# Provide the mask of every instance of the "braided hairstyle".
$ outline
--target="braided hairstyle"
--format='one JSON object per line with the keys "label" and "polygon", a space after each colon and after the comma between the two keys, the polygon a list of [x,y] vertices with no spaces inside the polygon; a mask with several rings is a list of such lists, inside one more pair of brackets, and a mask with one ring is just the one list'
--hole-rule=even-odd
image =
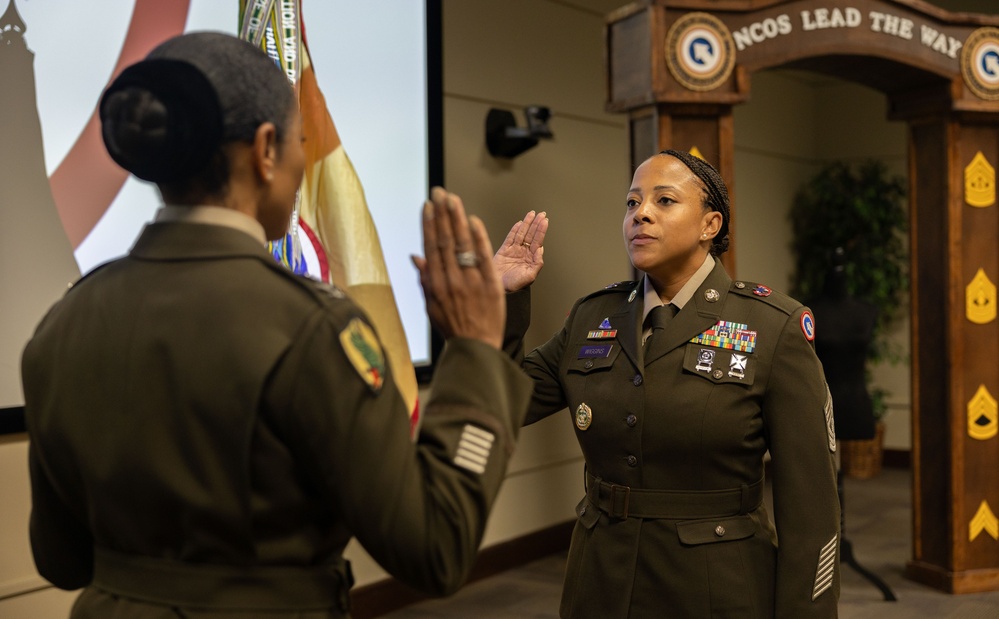
{"label": "braided hairstyle", "polygon": [[710,253],[714,256],[720,256],[728,250],[729,244],[729,236],[730,204],[727,187],[716,169],[705,161],[689,153],[670,149],[661,151],[658,155],[667,155],[678,159],[688,167],[702,182],[705,191],[704,206],[718,212],[722,215],[722,223],[717,235],[713,238]]}
{"label": "braided hairstyle", "polygon": [[275,125],[278,144],[283,140],[295,101],[294,93],[286,76],[267,55],[249,43],[227,34],[212,32],[197,32],[177,36],[159,45],[143,60],[126,68],[103,93],[99,108],[104,142],[111,158],[138,178],[157,183],[164,194],[193,200],[224,194],[228,185],[230,172],[224,145],[235,142],[252,143],[259,125],[269,121]]}

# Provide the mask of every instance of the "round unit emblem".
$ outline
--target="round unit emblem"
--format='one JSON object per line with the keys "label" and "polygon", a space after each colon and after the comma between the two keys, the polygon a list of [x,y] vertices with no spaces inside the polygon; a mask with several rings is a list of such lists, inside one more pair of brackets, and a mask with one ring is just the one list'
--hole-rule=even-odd
{"label": "round unit emblem", "polygon": [[809,311],[805,310],[801,315],[800,322],[803,333],[806,339],[811,342],[815,340],[815,328],[814,319]]}
{"label": "round unit emblem", "polygon": [[716,88],[730,76],[735,63],[734,41],[729,30],[720,20],[711,14],[700,12],[693,12],[682,16],[671,26],[667,34],[665,44],[665,54],[669,71],[678,82],[690,90],[704,91]]}
{"label": "round unit emblem", "polygon": [[999,100],[999,28],[991,27],[985,27],[973,31],[964,43],[961,60],[961,70],[965,83],[974,94],[983,99],[992,101]]}
{"label": "round unit emblem", "polygon": [[575,412],[575,424],[579,430],[584,431],[591,425],[592,419],[592,411],[588,405],[584,403],[581,403]]}

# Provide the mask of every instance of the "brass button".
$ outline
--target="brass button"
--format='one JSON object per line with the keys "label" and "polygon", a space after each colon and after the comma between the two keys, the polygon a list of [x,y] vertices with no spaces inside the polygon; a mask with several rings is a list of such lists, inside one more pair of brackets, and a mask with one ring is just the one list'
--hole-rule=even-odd
{"label": "brass button", "polygon": [[714,531],[717,536],[720,537],[724,536],[726,532],[725,528],[721,525],[717,525]]}
{"label": "brass button", "polygon": [[630,427],[634,427],[637,423],[637,416],[633,414],[629,414],[626,418],[626,424]]}
{"label": "brass button", "polygon": [[633,455],[629,455],[627,458],[627,462],[629,466],[634,467],[637,465],[637,458]]}
{"label": "brass button", "polygon": [[584,367],[587,369],[589,369],[593,367],[593,365],[594,365],[592,360],[588,360],[584,363]]}
{"label": "brass button", "polygon": [[633,384],[636,386],[640,386],[643,382],[643,378],[640,374],[636,374],[633,379]]}
{"label": "brass button", "polygon": [[739,281],[735,283],[735,287],[739,289],[744,289],[746,286],[745,282]]}
{"label": "brass button", "polygon": [[723,371],[720,369],[715,369],[712,374],[712,376],[716,379],[721,379],[723,376]]}

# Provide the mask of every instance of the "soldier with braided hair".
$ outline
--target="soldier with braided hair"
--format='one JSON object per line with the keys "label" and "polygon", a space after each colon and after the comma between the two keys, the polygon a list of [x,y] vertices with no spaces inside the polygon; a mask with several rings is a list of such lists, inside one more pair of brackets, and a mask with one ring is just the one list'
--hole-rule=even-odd
{"label": "soldier with braided hair", "polygon": [[[623,237],[632,264],[643,276],[637,281],[616,283],[576,301],[559,333],[522,359],[535,384],[526,424],[567,409],[585,459],[585,495],[577,506],[560,611],[562,618],[642,619],[683,618],[807,619],[836,617],[839,586],[839,522],[832,403],[814,347],[815,323],[808,308],[760,283],[731,279],[717,258],[728,249],[729,195],[720,175],[709,163],[682,151],[666,150],[639,165],[624,200]],[[509,287],[508,350],[519,359],[529,318],[529,287]],[[764,458],[771,455],[773,514],[764,503]]]}

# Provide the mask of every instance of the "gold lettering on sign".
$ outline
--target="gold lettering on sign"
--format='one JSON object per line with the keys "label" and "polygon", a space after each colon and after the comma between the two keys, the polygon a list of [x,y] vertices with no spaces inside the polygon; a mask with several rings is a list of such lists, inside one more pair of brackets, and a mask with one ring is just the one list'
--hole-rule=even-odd
{"label": "gold lettering on sign", "polygon": [[970,206],[982,208],[993,205],[996,201],[995,170],[980,150],[964,170],[965,184],[965,200]]}
{"label": "gold lettering on sign", "polygon": [[989,507],[987,501],[983,500],[975,515],[969,523],[969,542],[972,541],[983,531],[987,533],[994,539],[999,540],[999,521]]}
{"label": "gold lettering on sign", "polygon": [[996,287],[989,279],[983,269],[979,269],[975,276],[966,288],[966,316],[968,320],[976,324],[987,324],[996,318]]}
{"label": "gold lettering on sign", "polygon": [[999,429],[999,407],[996,400],[990,394],[984,385],[980,385],[972,399],[968,402],[967,409],[968,435],[972,438],[978,440],[987,440],[996,436]]}

